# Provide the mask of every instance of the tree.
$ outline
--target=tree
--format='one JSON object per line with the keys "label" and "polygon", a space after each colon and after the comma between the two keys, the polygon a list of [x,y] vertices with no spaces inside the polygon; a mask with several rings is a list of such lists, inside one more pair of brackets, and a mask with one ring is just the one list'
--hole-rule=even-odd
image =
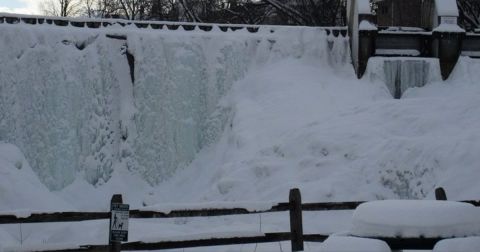
{"label": "tree", "polygon": [[457,0],[457,6],[458,4],[460,14],[459,19],[461,26],[468,30],[472,30],[480,28],[480,1],[478,0]]}
{"label": "tree", "polygon": [[296,25],[322,26],[345,25],[345,15],[346,1],[342,0],[292,0],[288,1],[284,0],[262,0],[265,2],[273,6],[277,11],[276,15],[280,19],[279,22]]}
{"label": "tree", "polygon": [[45,15],[54,16],[63,16],[61,17],[74,16],[80,14],[81,10],[80,5],[81,7],[81,2],[76,0],[44,0],[44,1],[40,3],[40,8]]}

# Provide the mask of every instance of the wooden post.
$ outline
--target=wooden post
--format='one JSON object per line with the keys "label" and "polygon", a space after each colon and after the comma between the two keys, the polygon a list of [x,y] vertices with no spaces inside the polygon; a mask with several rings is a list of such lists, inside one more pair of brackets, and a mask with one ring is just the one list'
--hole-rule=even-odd
{"label": "wooden post", "polygon": [[[110,241],[111,233],[110,235],[111,229],[111,224],[112,226],[111,219],[110,217],[109,232],[109,252],[120,252],[121,250],[121,242],[116,242]],[[112,211],[112,204],[117,203],[123,203],[122,195],[120,194],[116,194],[112,196],[111,202],[111,206],[110,211]]]}
{"label": "wooden post", "polygon": [[299,188],[295,188],[290,190],[289,196],[290,214],[291,239],[292,252],[299,251],[303,251],[304,249],[303,231],[302,212],[302,207],[301,194]]}
{"label": "wooden post", "polygon": [[445,201],[447,200],[447,198],[445,190],[441,187],[435,189],[435,194],[436,200],[440,200]]}

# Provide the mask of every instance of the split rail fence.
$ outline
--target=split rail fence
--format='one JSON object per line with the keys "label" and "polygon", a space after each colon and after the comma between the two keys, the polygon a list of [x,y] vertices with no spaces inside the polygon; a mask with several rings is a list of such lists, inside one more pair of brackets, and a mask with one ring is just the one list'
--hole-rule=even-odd
{"label": "split rail fence", "polygon": [[[42,252],[103,251],[117,251],[156,250],[211,246],[268,243],[286,241],[290,241],[292,251],[303,251],[304,242],[322,242],[329,237],[325,234],[303,234],[303,228],[302,211],[311,211],[353,210],[363,202],[339,202],[317,203],[302,203],[300,189],[291,189],[289,195],[289,202],[279,203],[267,210],[250,211],[245,208],[199,209],[193,210],[174,210],[167,213],[158,211],[130,210],[129,217],[142,219],[153,218],[206,217],[217,216],[271,213],[290,211],[290,232],[266,233],[259,236],[202,239],[179,241],[162,241],[150,243],[138,242],[129,242],[123,243],[111,242],[107,245],[84,245],[73,248],[54,250],[32,250]],[[111,219],[112,212],[58,212],[56,213],[34,213],[27,217],[18,217],[14,215],[0,215],[0,224],[42,223],[59,222],[73,222],[106,219]],[[432,249],[441,238],[423,238],[374,238],[385,241],[392,250],[413,249]],[[446,195],[443,189],[439,188],[435,191],[437,200],[446,200]],[[111,203],[122,203],[122,195],[113,195]],[[480,201],[461,201],[479,207]]]}

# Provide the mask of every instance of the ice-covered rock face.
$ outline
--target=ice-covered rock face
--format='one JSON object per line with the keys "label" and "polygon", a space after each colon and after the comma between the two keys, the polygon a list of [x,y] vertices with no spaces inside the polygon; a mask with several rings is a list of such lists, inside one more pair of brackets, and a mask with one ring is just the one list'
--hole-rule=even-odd
{"label": "ice-covered rock face", "polygon": [[100,185],[109,179],[116,169],[127,169],[140,175],[152,184],[163,181],[177,169],[187,165],[201,148],[215,140],[231,117],[231,109],[220,100],[233,83],[254,67],[286,57],[314,56],[333,50],[342,51],[328,58],[335,64],[344,64],[348,49],[345,38],[328,38],[323,30],[312,28],[279,28],[273,33],[269,28],[254,34],[243,31],[225,33],[221,32],[152,30],[142,31],[125,28],[85,29],[66,27],[37,26],[0,24],[0,105],[0,140],[18,145],[43,183],[51,189],[60,189],[71,183],[80,174],[91,184]]}

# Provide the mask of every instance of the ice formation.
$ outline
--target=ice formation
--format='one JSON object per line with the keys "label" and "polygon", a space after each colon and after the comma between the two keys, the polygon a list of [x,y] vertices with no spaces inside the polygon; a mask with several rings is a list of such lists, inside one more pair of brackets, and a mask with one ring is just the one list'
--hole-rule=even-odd
{"label": "ice formation", "polygon": [[375,74],[377,78],[382,79],[385,84],[394,98],[401,98],[404,93],[410,88],[422,87],[428,83],[439,81],[440,71],[438,59],[426,58],[416,58],[394,57],[375,57],[370,59],[368,68],[370,68],[369,74]]}
{"label": "ice formation", "polygon": [[198,31],[141,30],[117,27],[94,29],[84,29],[44,25],[0,24],[0,60],[2,64],[0,71],[0,140],[14,144],[20,148],[42,181],[51,189],[60,189],[72,183],[79,173],[92,185],[99,185],[109,180],[115,169],[125,169],[140,175],[150,183],[155,184],[170,176],[176,170],[189,164],[200,149],[215,140],[231,117],[231,109],[220,102],[222,97],[234,82],[242,77],[248,71],[267,62],[287,57],[301,58],[305,55],[325,54],[330,51],[330,62],[345,62],[347,51],[346,38],[327,36],[324,30],[317,28],[276,28],[264,27],[257,33],[250,33],[244,30],[224,33],[216,28],[210,32]]}

